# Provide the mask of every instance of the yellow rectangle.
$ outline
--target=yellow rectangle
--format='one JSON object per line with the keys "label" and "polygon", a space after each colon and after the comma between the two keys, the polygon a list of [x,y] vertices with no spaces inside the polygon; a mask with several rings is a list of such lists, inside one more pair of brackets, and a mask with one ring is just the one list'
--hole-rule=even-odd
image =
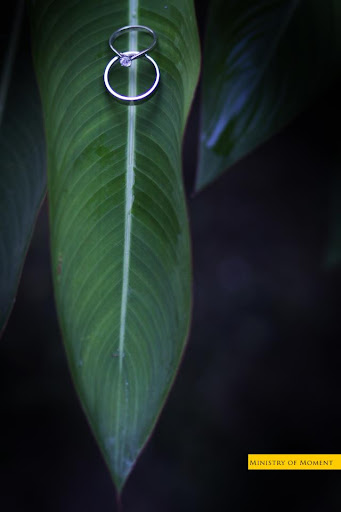
{"label": "yellow rectangle", "polygon": [[341,454],[248,454],[248,470],[341,470]]}

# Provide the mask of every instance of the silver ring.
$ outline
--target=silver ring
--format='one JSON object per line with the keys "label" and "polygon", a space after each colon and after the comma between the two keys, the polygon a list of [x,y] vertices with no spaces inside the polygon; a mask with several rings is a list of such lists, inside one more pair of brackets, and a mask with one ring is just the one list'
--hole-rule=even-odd
{"label": "silver ring", "polygon": [[118,56],[122,58],[125,52],[119,52],[113,45],[114,41],[120,36],[125,33],[131,30],[135,30],[147,32],[149,34],[153,37],[153,42],[149,47],[144,50],[137,52],[136,55],[132,56],[131,60],[141,57],[152,50],[156,46],[157,39],[156,35],[154,31],[148,27],[141,25],[128,25],[130,26],[125,26],[117,30],[110,36],[109,41],[109,46]]}
{"label": "silver ring", "polygon": [[[160,76],[160,72],[157,64],[154,59],[145,53],[142,54],[142,56],[151,62],[154,66],[156,73],[155,81],[154,82],[150,89],[141,94],[137,96],[125,96],[118,93],[111,87],[108,76],[111,68],[116,63],[120,61],[121,65],[125,67],[129,67],[133,58],[141,57],[140,52],[134,51],[128,51],[114,57],[107,65],[104,74],[104,82],[107,89],[113,96],[120,100],[125,101],[138,101],[146,98],[151,95],[156,88],[159,82]],[[122,60],[125,58],[129,59],[130,63],[128,64],[122,64]]]}

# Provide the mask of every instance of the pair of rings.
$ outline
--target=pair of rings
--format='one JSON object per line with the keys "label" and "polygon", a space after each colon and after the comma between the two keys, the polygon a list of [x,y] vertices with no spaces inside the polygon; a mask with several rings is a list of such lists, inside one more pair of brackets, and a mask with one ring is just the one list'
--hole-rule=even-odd
{"label": "pair of rings", "polygon": [[[109,38],[109,47],[117,54],[114,58],[110,60],[105,69],[103,78],[106,87],[110,94],[122,101],[135,102],[145,99],[151,95],[155,90],[159,83],[160,77],[160,72],[157,63],[146,53],[151,51],[155,46],[157,42],[157,38],[155,32],[148,27],[140,25],[128,25],[130,26],[125,26],[115,31]],[[133,60],[137,59],[143,57],[153,64],[156,74],[154,82],[148,90],[137,96],[128,96],[122,95],[113,89],[109,82],[109,72],[112,67],[119,62],[122,67],[130,67]],[[114,43],[117,38],[130,30],[134,30],[143,31],[152,36],[153,40],[149,47],[141,51],[130,51],[120,52],[114,47]]]}

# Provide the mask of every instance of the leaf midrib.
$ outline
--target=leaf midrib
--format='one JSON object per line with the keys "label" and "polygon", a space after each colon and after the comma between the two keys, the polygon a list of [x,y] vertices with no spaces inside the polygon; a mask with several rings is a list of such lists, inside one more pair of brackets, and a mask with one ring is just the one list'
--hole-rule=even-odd
{"label": "leaf midrib", "polygon": [[[119,369],[118,392],[116,426],[116,439],[118,439],[118,431],[120,423],[121,407],[121,393],[123,362],[125,346],[126,324],[126,320],[128,301],[130,256],[131,246],[132,210],[134,195],[133,190],[134,186],[135,174],[134,170],[135,164],[136,123],[136,105],[127,105],[127,140],[126,163],[125,213],[124,229],[123,268],[121,305],[119,344],[118,355],[119,353]],[[129,0],[129,25],[138,25],[138,6],[139,0]],[[136,96],[136,64],[129,68],[129,79],[128,96]],[[129,32],[129,51],[137,50],[137,32],[133,30]],[[119,453],[122,447],[118,448]]]}
{"label": "leaf midrib", "polygon": [[[121,315],[119,345],[119,372],[121,375],[124,352],[126,323],[126,317],[128,296],[129,278],[130,247],[131,243],[131,226],[132,218],[131,211],[134,197],[133,192],[135,173],[134,174],[135,160],[136,119],[136,109],[135,105],[127,105],[127,139],[126,162],[126,177],[125,200],[124,240],[123,261],[122,295],[121,302]],[[132,66],[129,70],[129,89],[128,96],[136,96],[136,66]],[[129,0],[129,25],[137,25],[137,14],[138,0]],[[129,49],[135,50],[137,47],[137,35],[136,31],[130,31],[129,36]]]}

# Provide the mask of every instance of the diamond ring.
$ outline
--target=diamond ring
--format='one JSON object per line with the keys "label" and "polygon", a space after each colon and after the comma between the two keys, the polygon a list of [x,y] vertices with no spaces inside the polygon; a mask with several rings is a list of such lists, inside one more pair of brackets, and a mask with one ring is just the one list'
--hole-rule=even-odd
{"label": "diamond ring", "polygon": [[[142,56],[153,49],[156,45],[157,39],[156,35],[154,31],[148,27],[141,25],[128,25],[121,28],[117,30],[110,36],[109,41],[109,46],[121,59],[124,55],[124,53],[119,52],[114,46],[113,44],[118,37],[127,32],[131,30],[143,31],[147,33],[153,37],[153,41],[149,47],[141,51],[137,52],[137,55],[132,56],[131,60],[138,58]],[[127,67],[131,64],[121,64]]]}

